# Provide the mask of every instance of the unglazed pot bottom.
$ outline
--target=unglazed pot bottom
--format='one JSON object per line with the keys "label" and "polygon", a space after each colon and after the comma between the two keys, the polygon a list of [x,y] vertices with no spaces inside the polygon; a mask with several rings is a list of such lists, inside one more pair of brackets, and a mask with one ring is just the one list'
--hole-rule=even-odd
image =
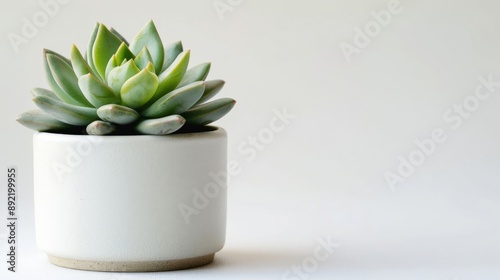
{"label": "unglazed pot bottom", "polygon": [[74,269],[96,271],[119,272],[145,272],[166,271],[186,269],[202,266],[213,262],[215,253],[203,256],[190,258],[172,260],[156,261],[140,261],[136,262],[128,261],[119,262],[103,261],[97,261],[81,260],[62,258],[49,255],[48,257],[50,262],[58,266]]}

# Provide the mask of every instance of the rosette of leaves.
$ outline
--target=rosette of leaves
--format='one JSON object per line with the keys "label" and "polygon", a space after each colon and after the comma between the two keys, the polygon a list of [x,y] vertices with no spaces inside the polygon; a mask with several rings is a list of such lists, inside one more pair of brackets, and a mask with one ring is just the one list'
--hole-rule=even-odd
{"label": "rosette of leaves", "polygon": [[48,131],[67,132],[82,131],[92,135],[121,134],[148,134],[157,135],[173,133],[183,127],[199,127],[204,126],[220,118],[230,111],[236,102],[232,99],[226,98],[208,101],[224,87],[224,81],[220,80],[205,81],[210,69],[210,63],[204,63],[188,69],[190,50],[184,51],[180,41],[164,46],[153,22],[151,20],[129,44],[115,29],[109,29],[101,23],[96,24],[85,57],[75,45],[72,45],[70,59],[50,50],[44,50],[44,62],[48,84],[52,90],[40,88],[33,89],[33,100],[40,110],[23,113],[18,119],[21,124],[38,131]]}

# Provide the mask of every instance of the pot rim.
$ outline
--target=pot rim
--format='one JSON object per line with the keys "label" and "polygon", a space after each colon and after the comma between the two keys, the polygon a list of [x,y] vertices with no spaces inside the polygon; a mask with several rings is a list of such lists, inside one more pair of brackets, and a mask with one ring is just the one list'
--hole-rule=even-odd
{"label": "pot rim", "polygon": [[110,141],[115,140],[129,139],[131,138],[139,140],[141,138],[174,138],[178,139],[197,138],[212,138],[223,137],[227,135],[226,129],[218,126],[205,126],[208,130],[199,131],[195,131],[175,133],[164,135],[149,135],[141,134],[119,135],[96,135],[74,134],[63,133],[53,132],[35,132],[33,137],[42,137],[67,138],[100,138],[105,139]]}

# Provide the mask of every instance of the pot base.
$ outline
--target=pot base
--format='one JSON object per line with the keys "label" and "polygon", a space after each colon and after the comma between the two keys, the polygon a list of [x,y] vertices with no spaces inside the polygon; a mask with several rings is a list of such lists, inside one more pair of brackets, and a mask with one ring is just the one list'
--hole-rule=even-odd
{"label": "pot base", "polygon": [[57,257],[49,255],[48,258],[51,263],[59,266],[73,269],[97,271],[118,272],[145,272],[166,271],[186,269],[207,265],[213,261],[215,253],[213,254],[191,258],[160,261],[137,261],[139,262],[129,261],[116,262],[108,261],[95,261],[71,259]]}

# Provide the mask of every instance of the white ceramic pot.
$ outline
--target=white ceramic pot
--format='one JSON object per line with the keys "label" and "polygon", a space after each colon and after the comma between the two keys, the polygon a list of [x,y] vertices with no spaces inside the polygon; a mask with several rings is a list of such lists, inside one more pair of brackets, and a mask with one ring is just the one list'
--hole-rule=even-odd
{"label": "white ceramic pot", "polygon": [[227,135],[223,128],[215,128],[211,131],[161,136],[91,136],[48,133],[36,133],[34,137],[34,179],[36,232],[38,247],[48,255],[51,262],[57,265],[78,269],[108,271],[153,271],[181,269],[203,265],[212,262],[215,253],[223,248],[225,240],[226,212],[226,187]]}

